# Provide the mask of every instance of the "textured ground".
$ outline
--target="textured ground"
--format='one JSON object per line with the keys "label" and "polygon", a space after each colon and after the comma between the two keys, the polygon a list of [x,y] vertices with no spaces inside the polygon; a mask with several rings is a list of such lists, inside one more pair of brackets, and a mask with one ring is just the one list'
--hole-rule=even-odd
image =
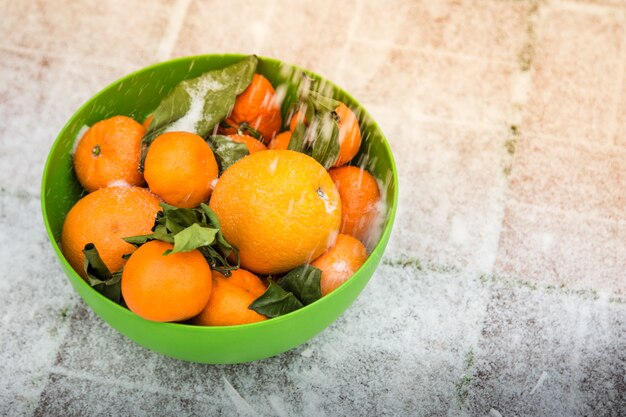
{"label": "textured ground", "polygon": [[[626,416],[626,2],[618,0],[526,1],[521,0],[327,1],[220,2],[192,0],[22,1],[0,0],[0,295],[0,415],[248,415],[601,416]],[[129,71],[175,56],[236,51],[272,56],[310,68],[337,82],[362,102],[380,123],[396,155],[400,179],[400,204],[394,233],[382,265],[356,303],[326,331],[294,351],[256,363],[233,366],[210,366],[178,362],[138,347],[97,318],[73,292],[54,257],[43,228],[39,205],[40,176],[48,149],[67,118],[92,94]]]}

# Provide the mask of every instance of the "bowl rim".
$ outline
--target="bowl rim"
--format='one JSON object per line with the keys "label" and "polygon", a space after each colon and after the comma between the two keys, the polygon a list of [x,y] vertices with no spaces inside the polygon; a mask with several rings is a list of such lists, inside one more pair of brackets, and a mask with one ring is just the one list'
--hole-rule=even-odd
{"label": "bowl rim", "polygon": [[[347,289],[353,280],[349,279],[332,292],[316,301],[290,313],[258,322],[243,324],[223,326],[200,326],[176,322],[156,322],[144,319],[121,305],[109,299],[91,287],[69,264],[52,232],[46,208],[47,204],[47,198],[46,185],[52,159],[56,149],[60,144],[60,140],[72,124],[76,116],[106,91],[143,73],[179,62],[192,61],[196,59],[229,58],[246,58],[249,54],[229,53],[225,54],[203,54],[180,57],[152,64],[134,71],[110,83],[101,89],[87,100],[77,109],[73,113],[57,135],[49,151],[43,171],[41,185],[41,207],[45,229],[51,244],[66,273],[72,275],[75,281],[80,281],[82,285],[94,292],[94,296],[99,297],[113,308],[130,318],[142,320],[164,328],[181,329],[210,333],[231,332],[236,329],[241,330],[271,326],[279,322],[293,319],[304,311],[329,302],[336,296]],[[354,274],[355,275],[372,263],[377,262],[381,259],[388,239],[392,231],[398,203],[398,178],[397,169],[391,148],[387,139],[377,122],[360,102],[333,81],[314,72],[293,64],[278,59],[254,54],[259,60],[276,65],[287,65],[297,70],[305,72],[326,81],[330,82],[333,88],[358,105],[360,112],[368,119],[368,125],[377,130],[382,138],[383,147],[389,158],[392,175],[393,191],[392,203],[388,213],[387,224],[373,249],[364,263]]]}

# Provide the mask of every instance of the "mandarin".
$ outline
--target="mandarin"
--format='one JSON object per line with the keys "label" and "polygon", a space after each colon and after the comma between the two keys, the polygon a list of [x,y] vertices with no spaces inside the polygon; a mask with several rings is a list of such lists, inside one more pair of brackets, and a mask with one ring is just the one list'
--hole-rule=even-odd
{"label": "mandarin", "polygon": [[364,263],[368,256],[367,250],[360,241],[351,236],[339,233],[335,245],[322,255],[311,263],[311,265],[321,270],[322,274],[320,284],[322,295],[326,295],[334,290],[350,278],[360,267]]}
{"label": "mandarin", "polygon": [[232,134],[227,136],[235,142],[240,143],[244,143],[246,146],[250,154],[261,151],[267,150],[267,147],[260,141],[249,135],[243,134]]}
{"label": "mandarin", "polygon": [[146,129],[136,121],[126,116],[116,116],[100,121],[91,126],[78,142],[73,158],[74,167],[77,178],[83,187],[90,192],[113,184],[117,182],[129,185],[143,185],[143,177],[138,169],[140,158],[141,141]]}
{"label": "mandarin", "polygon": [[361,134],[358,119],[349,107],[342,103],[339,104],[335,110],[335,112],[339,118],[338,124],[339,128],[339,136],[340,152],[337,160],[333,165],[333,167],[341,166],[351,161],[358,152],[361,145]]}
{"label": "mandarin", "polygon": [[209,145],[198,135],[186,132],[168,132],[157,137],[150,146],[145,159],[144,175],[150,189],[167,203],[182,208],[192,208],[207,200],[211,193],[211,184],[218,176],[218,166],[214,155]]}
{"label": "mandarin", "polygon": [[152,240],[142,245],[132,254],[122,272],[121,289],[122,295],[129,309],[144,319],[161,322],[180,321],[191,318],[201,312],[206,305],[211,295],[212,283],[210,267],[202,254],[197,250],[164,255],[164,251],[174,249],[172,244],[156,240]]}
{"label": "mandarin", "polygon": [[118,272],[124,265],[125,261],[122,256],[133,252],[135,247],[121,239],[130,236],[141,235],[150,233],[155,221],[156,214],[160,209],[158,199],[145,188],[133,187],[106,187],[93,192],[80,199],[69,211],[64,221],[61,237],[62,252],[75,271],[85,278],[84,267],[84,255],[82,251],[87,243],[93,243],[106,266],[112,272]]}
{"label": "mandarin", "polygon": [[268,149],[284,150],[288,149],[291,138],[292,132],[290,131],[285,131],[275,136],[269,144]]}
{"label": "mandarin", "polygon": [[194,324],[209,326],[215,326],[234,325],[250,323],[266,320],[266,317],[248,308],[250,304],[264,293],[266,288],[262,281],[255,275],[250,272],[240,268],[232,272],[229,278],[216,271],[212,271],[213,286],[209,301],[201,313],[192,320]]}
{"label": "mandarin", "polygon": [[368,233],[378,214],[378,206],[381,196],[377,181],[370,173],[360,167],[352,166],[346,166],[337,168],[331,169],[329,173],[340,195],[342,207],[342,223],[340,231],[345,234],[351,235],[364,242],[367,241]]}
{"label": "mandarin", "polygon": [[266,143],[279,131],[282,125],[281,107],[273,87],[267,78],[259,74],[254,74],[251,84],[247,88],[244,92],[237,97],[233,108],[230,115],[226,120],[226,124],[236,129],[245,123],[260,133]]}

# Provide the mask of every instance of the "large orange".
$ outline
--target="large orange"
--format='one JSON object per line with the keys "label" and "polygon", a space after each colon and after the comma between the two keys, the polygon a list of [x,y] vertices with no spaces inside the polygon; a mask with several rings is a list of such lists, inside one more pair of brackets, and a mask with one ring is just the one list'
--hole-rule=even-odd
{"label": "large orange", "polygon": [[279,131],[282,125],[281,107],[273,87],[267,78],[259,74],[254,74],[253,79],[251,83],[244,92],[237,97],[233,108],[226,122],[229,126],[236,128],[240,127],[242,123],[246,123],[261,134],[266,144]]}
{"label": "large orange", "polygon": [[350,278],[360,267],[364,263],[368,256],[367,250],[360,241],[348,235],[339,234],[335,245],[310,264],[322,270],[321,283],[320,281],[322,295],[326,295],[334,290]]}
{"label": "large orange", "polygon": [[145,160],[144,175],[150,189],[167,203],[181,208],[192,208],[207,200],[211,192],[211,184],[218,176],[218,166],[214,155],[209,145],[198,135],[186,132],[168,132],[157,137],[150,146]]}
{"label": "large orange", "polygon": [[66,217],[62,228],[61,241],[62,250],[66,258],[71,265],[81,276],[86,277],[83,269],[84,257],[82,250],[87,243],[93,243],[98,251],[101,258],[111,272],[118,272],[126,261],[121,257],[134,251],[134,246],[126,242],[121,238],[150,233],[155,221],[155,216],[160,209],[159,200],[146,189],[137,187],[106,187],[89,194],[82,198],[71,208]]}
{"label": "large orange", "polygon": [[341,222],[341,208],[339,195],[329,175],[319,163],[305,154],[288,150],[269,150],[250,155],[238,161],[225,171],[217,183],[209,204],[220,219],[224,237],[238,249],[242,266],[256,273],[271,274],[286,272],[317,257],[333,244]]}
{"label": "large orange", "polygon": [[377,181],[370,173],[360,167],[352,166],[347,166],[331,169],[329,173],[338,191],[341,198],[342,210],[342,218],[341,233],[349,234],[359,239],[364,242],[368,240],[368,233],[378,214],[378,207],[381,197]]}
{"label": "large orange", "polygon": [[91,126],[78,142],[73,158],[75,172],[80,183],[86,190],[91,191],[117,183],[124,183],[128,185],[143,185],[143,177],[138,170],[140,155],[141,141],[146,129],[140,124],[127,116],[116,116],[99,122]]}
{"label": "large orange", "polygon": [[212,271],[213,284],[211,296],[203,311],[193,319],[194,324],[210,326],[216,326],[233,325],[257,322],[268,318],[248,308],[251,303],[265,292],[266,288],[262,281],[255,275],[241,268],[233,271],[229,278],[216,271]]}
{"label": "large orange", "polygon": [[196,315],[203,310],[209,299],[212,287],[211,270],[203,255],[197,250],[164,255],[164,251],[173,249],[173,245],[162,241],[154,240],[141,246],[132,254],[123,270],[121,282],[122,295],[129,309],[141,317],[149,320],[163,322],[186,320]]}

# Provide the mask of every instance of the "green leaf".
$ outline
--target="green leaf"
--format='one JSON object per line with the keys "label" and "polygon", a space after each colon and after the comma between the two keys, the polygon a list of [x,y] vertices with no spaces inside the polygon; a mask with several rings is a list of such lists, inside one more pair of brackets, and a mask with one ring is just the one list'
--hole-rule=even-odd
{"label": "green leaf", "polygon": [[194,209],[180,208],[169,209],[165,217],[165,225],[169,231],[175,235],[193,224],[198,222],[196,211]]}
{"label": "green leaf", "polygon": [[308,305],[322,297],[320,282],[322,273],[320,269],[307,264],[294,269],[281,278],[277,280],[277,284],[286,291],[294,294],[304,305]]}
{"label": "green leaf", "polygon": [[340,102],[330,97],[325,96],[317,91],[310,91],[308,97],[308,101],[311,107],[313,107],[316,111],[321,112],[332,112],[336,110],[340,103]]}
{"label": "green leaf", "polygon": [[207,217],[209,222],[212,226],[218,230],[216,237],[217,242],[221,247],[225,249],[232,250],[233,246],[228,242],[226,240],[223,235],[221,231],[221,224],[218,217],[212,209],[205,203],[201,203],[200,207],[203,212]]}
{"label": "green leaf", "polygon": [[[226,275],[230,275],[230,271],[239,268],[239,258],[237,250],[227,242],[220,230],[220,223],[218,217],[206,204],[202,203],[199,208],[189,209],[172,206],[165,203],[159,203],[163,210],[157,214],[152,234],[124,238],[127,242],[141,244],[154,239],[175,244],[174,248],[166,253],[184,252],[199,249],[212,268]],[[234,255],[234,260],[230,255]]]}
{"label": "green leaf", "polygon": [[312,131],[312,149],[311,156],[328,170],[336,162],[340,152],[339,135],[339,129],[338,124],[332,113],[323,113],[310,128]]}
{"label": "green leaf", "polygon": [[170,253],[188,252],[203,246],[209,246],[213,244],[218,230],[213,228],[203,227],[199,223],[195,223],[178,233],[174,235],[174,248]]}
{"label": "green leaf", "polygon": [[283,315],[303,307],[302,302],[296,298],[294,294],[286,291],[273,281],[270,279],[268,289],[249,306],[249,308],[261,314],[271,318]]}
{"label": "green leaf", "polygon": [[[306,153],[305,150],[305,139],[306,127],[303,122],[299,122],[292,133],[288,147],[289,150]],[[312,120],[311,118],[307,120]]]}
{"label": "green leaf", "polygon": [[236,97],[248,87],[256,70],[258,60],[256,56],[249,56],[234,64],[220,69],[206,72],[198,77],[180,82],[161,102],[153,113],[154,118],[142,141],[142,148],[140,170],[143,170],[143,164],[148,148],[155,138],[168,129],[176,126],[176,123],[185,117],[185,125],[194,125],[194,132],[203,137],[209,134],[217,124],[230,113],[235,102]]}
{"label": "green leaf", "polygon": [[226,136],[220,135],[213,135],[206,139],[206,140],[212,149],[218,163],[220,175],[233,164],[245,156],[249,155],[249,151],[245,143],[238,143]]}
{"label": "green leaf", "polygon": [[112,274],[102,260],[94,244],[90,242],[84,246],[83,253],[85,258],[84,265],[84,270],[87,276],[87,280],[90,285],[104,296],[119,304],[121,300],[121,272],[117,272]]}
{"label": "green leaf", "polygon": [[143,235],[139,235],[130,237],[126,237],[122,239],[127,242],[136,246],[142,245],[148,241],[153,239],[153,233],[151,234]]}
{"label": "green leaf", "polygon": [[165,225],[164,225],[158,224],[160,225],[157,225],[153,234],[153,239],[158,240],[159,240],[170,243],[174,243],[174,237],[170,232]]}

